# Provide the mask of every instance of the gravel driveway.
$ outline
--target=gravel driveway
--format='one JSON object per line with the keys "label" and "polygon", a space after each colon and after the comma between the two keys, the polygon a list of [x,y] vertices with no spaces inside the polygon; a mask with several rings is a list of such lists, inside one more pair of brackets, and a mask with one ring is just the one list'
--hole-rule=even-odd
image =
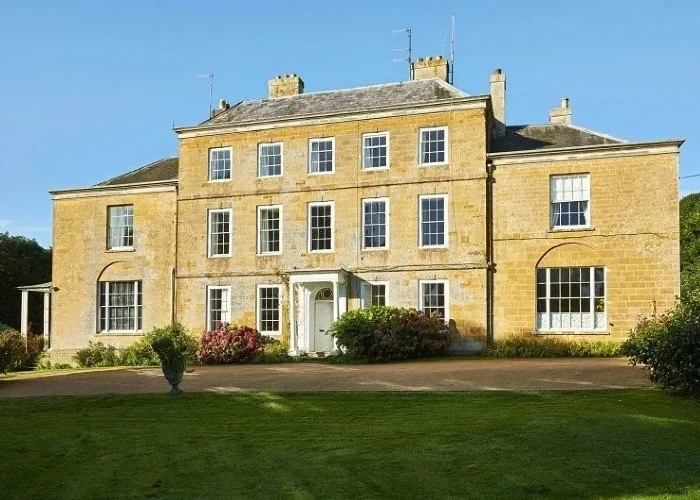
{"label": "gravel driveway", "polygon": [[[453,359],[371,365],[338,365],[319,363],[291,363],[271,365],[195,366],[185,376],[181,386],[183,390],[194,392],[210,391],[215,392],[263,391],[282,392],[319,391],[463,391],[486,390],[579,390],[635,388],[650,386],[642,369],[629,366],[625,359],[551,359],[501,360],[475,358],[471,359]],[[0,397],[14,397],[148,393],[164,393],[168,388],[159,369],[126,369],[63,373],[54,372],[0,379]]]}

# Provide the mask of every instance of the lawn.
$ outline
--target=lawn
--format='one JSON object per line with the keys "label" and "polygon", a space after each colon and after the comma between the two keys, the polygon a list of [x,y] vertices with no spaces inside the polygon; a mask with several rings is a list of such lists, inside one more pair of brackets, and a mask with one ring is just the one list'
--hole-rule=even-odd
{"label": "lawn", "polygon": [[649,390],[524,393],[450,393],[190,394],[177,399],[157,395],[75,398],[0,399],[0,497],[10,499],[39,498],[161,498],[362,499],[366,498],[477,499],[545,499],[700,498],[700,404]]}

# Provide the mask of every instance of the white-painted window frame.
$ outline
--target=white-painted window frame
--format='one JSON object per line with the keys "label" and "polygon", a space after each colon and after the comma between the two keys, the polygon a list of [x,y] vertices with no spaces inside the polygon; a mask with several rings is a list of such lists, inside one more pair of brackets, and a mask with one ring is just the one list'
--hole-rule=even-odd
{"label": "white-painted window frame", "polygon": [[[590,173],[573,173],[571,174],[564,174],[550,175],[549,181],[550,203],[549,225],[551,230],[556,231],[560,231],[588,229],[592,226],[590,217],[591,211],[591,196]],[[586,202],[586,210],[584,211],[586,222],[585,224],[574,224],[562,225],[564,224],[555,225],[554,222],[555,203],[570,203],[573,202]],[[580,194],[577,197],[572,189],[571,196],[571,200],[554,201],[556,196],[555,182],[558,180],[576,179],[577,178],[585,182],[586,188],[579,189]],[[582,194],[587,194],[587,197]]]}
{"label": "white-painted window frame", "polygon": [[208,285],[206,288],[206,306],[205,331],[209,331],[212,330],[211,323],[212,316],[211,303],[211,292],[215,290],[226,290],[226,310],[222,309],[219,311],[228,313],[228,318],[224,321],[219,319],[219,322],[226,323],[231,323],[232,312],[231,307],[232,302],[231,297],[231,285]]}
{"label": "white-painted window frame", "polygon": [[[368,251],[380,251],[389,249],[390,241],[390,202],[389,197],[376,197],[372,198],[363,198],[361,205],[361,249]],[[365,229],[366,225],[365,216],[365,209],[366,205],[373,202],[383,202],[385,205],[385,245],[381,247],[367,247],[365,240]]]}
{"label": "white-painted window frame", "polygon": [[[335,251],[335,201],[323,201],[321,202],[309,202],[307,209],[307,249],[308,253],[331,253]],[[316,250],[312,250],[311,238],[312,232],[311,224],[312,218],[311,216],[312,208],[318,206],[331,206],[331,249]]]}
{"label": "white-painted window frame", "polygon": [[[284,171],[284,142],[267,142],[265,143],[258,143],[258,178],[274,178],[283,177]],[[278,145],[280,148],[280,173],[273,175],[262,175],[262,156],[263,148],[268,147],[273,147]]]}
{"label": "white-painted window frame", "polygon": [[[283,250],[283,206],[279,203],[274,205],[262,205],[257,207],[257,255],[261,256],[276,255],[281,255]],[[271,209],[279,209],[279,251],[268,251],[264,252],[262,248],[262,224],[261,226],[262,218],[262,212]]]}
{"label": "white-painted window frame", "polygon": [[[120,204],[118,205],[109,205],[107,208],[107,249],[111,251],[129,251],[134,249],[135,239],[135,229],[134,204]],[[112,246],[112,230],[114,226],[112,224],[113,219],[112,214],[112,209],[123,208],[131,207],[131,214],[130,216],[132,237],[131,235],[132,245],[122,245]],[[121,227],[129,227],[128,225]]]}
{"label": "white-painted window frame", "polygon": [[444,304],[445,313],[444,318],[445,322],[449,322],[450,318],[450,296],[449,279],[432,279],[430,280],[418,280],[419,287],[418,300],[418,309],[422,311],[424,310],[423,302],[424,296],[424,292],[423,287],[427,284],[444,284]]}
{"label": "white-painted window frame", "polygon": [[372,303],[371,286],[384,286],[385,291],[384,295],[385,299],[385,306],[390,306],[390,292],[389,281],[381,280],[368,280],[363,283],[362,288],[362,309],[372,307]]}
{"label": "white-painted window frame", "polygon": [[[430,195],[420,195],[418,203],[418,247],[424,249],[449,248],[449,194],[432,194]],[[423,200],[436,199],[441,198],[444,200],[444,244],[426,245],[423,244],[423,213],[422,208]]]}
{"label": "white-painted window frame", "polygon": [[[535,332],[542,335],[563,334],[608,334],[608,268],[599,264],[598,266],[567,266],[544,268],[535,268]],[[538,326],[538,308],[537,303],[538,299],[542,299],[546,300],[546,309],[545,314],[550,316],[549,320],[551,323],[551,304],[550,300],[555,297],[551,297],[551,269],[569,269],[576,268],[581,269],[586,268],[590,268],[590,308],[592,327],[582,327],[578,328],[566,327],[561,327],[553,328],[551,325],[547,328],[542,328]],[[603,297],[597,297],[595,293],[595,268],[603,268]],[[546,270],[546,293],[545,297],[539,297],[537,290],[538,281],[537,272],[540,269]],[[598,298],[602,298],[604,306],[604,316],[602,325],[598,327],[595,326],[596,319],[595,300]],[[569,314],[576,314],[569,311]]]}
{"label": "white-painted window frame", "polygon": [[[256,327],[261,335],[274,336],[280,336],[282,332],[282,284],[258,284],[256,288]],[[278,320],[278,330],[274,331],[267,330],[263,330],[262,325],[262,299],[261,290],[268,288],[276,289],[278,294],[278,304],[277,308]]]}
{"label": "white-painted window frame", "polygon": [[[233,175],[233,148],[230,146],[224,146],[220,147],[213,147],[208,150],[208,174],[207,178],[209,183],[231,182]],[[213,179],[212,172],[213,174],[212,165],[212,153],[216,151],[222,151],[227,149],[229,153],[229,174],[228,178],[218,179]]]}
{"label": "white-painted window frame", "polygon": [[[97,293],[97,307],[98,313],[97,330],[99,335],[118,334],[142,334],[143,328],[139,328],[139,323],[143,321],[143,286],[141,280],[112,280],[108,281],[98,282]],[[134,310],[134,324],[135,328],[131,330],[118,329],[110,330],[109,325],[110,318],[109,311],[110,283],[125,282],[132,283],[134,287],[133,295],[134,297],[134,305],[132,306]],[[104,309],[105,314],[103,318],[103,307],[101,301],[102,296],[101,287],[104,283],[105,289],[105,297],[106,303]],[[105,330],[102,329],[102,319],[105,323]],[[141,303],[139,306],[139,294],[141,294]]]}
{"label": "white-painted window frame", "polygon": [[[335,137],[322,137],[320,138],[315,138],[309,139],[308,146],[308,175],[329,175],[335,173],[336,162],[337,156],[336,157]],[[312,169],[313,162],[312,145],[319,142],[331,142],[331,150],[332,154],[331,169],[330,171],[317,172],[313,172]]]}
{"label": "white-painted window frame", "polygon": [[[226,258],[232,256],[233,238],[233,208],[223,208],[221,209],[208,209],[207,214],[207,254],[208,258]],[[229,253],[215,254],[212,253],[212,222],[211,217],[213,213],[228,213],[229,219],[228,245]]]}
{"label": "white-painted window frame", "polygon": [[[450,147],[449,136],[449,126],[439,126],[437,127],[427,127],[419,128],[418,135],[418,167],[447,165],[449,162],[449,151]],[[444,161],[440,162],[423,162],[423,153],[422,148],[423,142],[422,138],[424,132],[436,131],[440,131],[444,131]]]}
{"label": "white-painted window frame", "polygon": [[[362,170],[371,172],[376,171],[388,170],[390,166],[390,134],[387,130],[386,132],[366,133],[362,135],[362,146],[361,150],[362,156]],[[366,149],[370,149],[378,146],[372,146],[368,147],[365,143],[366,139],[376,138],[378,137],[385,137],[386,143],[385,147],[386,149],[386,165],[381,167],[375,167],[367,166],[365,162],[366,158],[365,153]]]}

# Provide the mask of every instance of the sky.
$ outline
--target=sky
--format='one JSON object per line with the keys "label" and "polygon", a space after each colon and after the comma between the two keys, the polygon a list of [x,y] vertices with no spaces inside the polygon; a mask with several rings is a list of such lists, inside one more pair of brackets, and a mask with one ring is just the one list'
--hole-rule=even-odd
{"label": "sky", "polygon": [[[501,67],[507,76],[507,124],[544,123],[562,96],[570,97],[573,124],[631,140],[687,139],[681,150],[681,176],[700,173],[700,92],[700,2],[693,0],[590,0],[582,2],[502,0],[498,1],[316,1],[296,2],[269,0],[264,2],[166,0],[64,1],[3,0],[0,4],[0,232],[28,236],[46,247],[51,245],[52,204],[48,190],[89,186],[163,157],[177,155],[177,142],[172,127],[194,124],[206,118],[209,106],[208,81],[196,75],[214,73],[214,103],[223,98],[230,102],[267,97],[267,80],[278,74],[299,73],[308,92],[406,80],[407,65],[391,61],[406,44],[405,36],[390,33],[409,26],[413,33],[413,58],[449,53],[445,40],[452,12],[456,20],[455,85],[470,94],[487,94],[490,71]],[[681,179],[681,195],[700,191],[700,177]]]}

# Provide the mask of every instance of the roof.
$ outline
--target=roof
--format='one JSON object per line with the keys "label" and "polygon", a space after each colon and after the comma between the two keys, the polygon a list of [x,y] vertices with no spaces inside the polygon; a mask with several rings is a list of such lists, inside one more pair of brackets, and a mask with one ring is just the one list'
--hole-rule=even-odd
{"label": "roof", "polygon": [[94,187],[111,186],[150,182],[166,181],[178,179],[178,157],[168,157],[156,161],[119,176],[110,179],[95,185]]}
{"label": "roof", "polygon": [[470,97],[455,87],[440,79],[429,79],[312,93],[239,102],[227,110],[202,123],[201,125],[217,125],[236,124],[305,116],[357,112],[415,104],[426,104]]}
{"label": "roof", "polygon": [[571,125],[555,124],[543,124],[541,125],[527,125],[507,126],[505,136],[494,140],[490,146],[490,152],[505,152],[535,150],[555,148],[588,146],[595,145],[620,144],[626,141],[593,131]]}

